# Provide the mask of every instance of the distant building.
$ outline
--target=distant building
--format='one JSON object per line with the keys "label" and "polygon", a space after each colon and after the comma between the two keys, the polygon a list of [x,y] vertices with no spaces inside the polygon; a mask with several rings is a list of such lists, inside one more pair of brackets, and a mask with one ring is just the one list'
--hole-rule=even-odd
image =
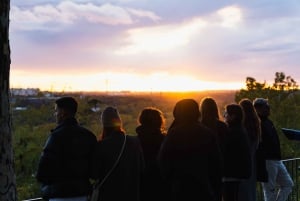
{"label": "distant building", "polygon": [[40,90],[39,88],[25,88],[27,89],[21,88],[11,88],[10,91],[11,95],[14,96],[37,96],[39,94]]}

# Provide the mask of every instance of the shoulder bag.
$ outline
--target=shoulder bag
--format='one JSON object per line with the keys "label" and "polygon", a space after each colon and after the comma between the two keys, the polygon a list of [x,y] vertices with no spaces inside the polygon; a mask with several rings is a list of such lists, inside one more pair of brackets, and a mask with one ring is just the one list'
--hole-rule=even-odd
{"label": "shoulder bag", "polygon": [[120,152],[117,159],[112,167],[109,171],[101,181],[99,180],[97,180],[93,186],[93,190],[89,199],[87,200],[92,201],[98,201],[99,197],[99,190],[102,185],[103,185],[106,180],[110,175],[113,171],[117,165],[124,151],[125,146],[126,142],[126,134],[124,134],[124,141]]}

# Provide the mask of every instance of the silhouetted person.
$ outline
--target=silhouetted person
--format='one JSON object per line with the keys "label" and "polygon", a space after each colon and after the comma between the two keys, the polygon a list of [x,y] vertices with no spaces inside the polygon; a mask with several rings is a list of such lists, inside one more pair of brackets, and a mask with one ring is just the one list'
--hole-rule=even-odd
{"label": "silhouetted person", "polygon": [[[228,129],[226,123],[219,118],[219,112],[218,107],[216,102],[213,98],[209,97],[206,97],[201,100],[200,105],[201,119],[201,123],[202,123],[206,126],[213,131],[216,137],[217,141],[222,153],[223,154],[224,140],[226,136],[228,133]],[[221,186],[222,186],[221,177],[218,185],[217,183],[216,186],[220,185],[219,186],[219,199],[217,200],[222,200]],[[223,156],[222,155],[222,160],[223,158]]]}
{"label": "silhouetted person", "polygon": [[57,127],[51,131],[43,149],[38,166],[36,178],[42,185],[42,197],[51,201],[86,201],[88,195],[91,191],[91,185],[89,180],[91,175],[91,157],[97,142],[96,137],[92,132],[80,126],[75,117],[77,110],[77,103],[75,99],[71,97],[63,97],[55,100],[55,112]]}
{"label": "silhouetted person", "polygon": [[221,176],[221,168],[222,164],[221,159],[221,152],[212,131],[199,122],[199,117],[200,113],[198,103],[192,99],[183,99],[176,103],[173,112],[174,120],[168,130],[167,135],[161,147],[159,155],[159,163],[162,174],[170,186],[171,189],[170,198],[173,201],[202,200],[209,201],[215,201],[218,196],[217,194],[219,186],[216,186]]}
{"label": "silhouetted person", "polygon": [[256,201],[256,182],[257,178],[256,169],[256,153],[261,137],[260,119],[259,118],[256,112],[251,100],[247,99],[242,99],[239,103],[239,104],[242,108],[244,112],[244,125],[246,129],[249,143],[250,147],[251,158],[252,166],[252,170],[250,178],[244,181],[241,181],[239,188],[239,201]]}
{"label": "silhouetted person", "polygon": [[94,178],[102,180],[107,174],[113,166],[119,155],[126,136],[125,147],[118,163],[110,175],[99,189],[100,195],[99,200],[104,201],[112,201],[121,200],[140,201],[140,188],[141,178],[144,166],[143,154],[140,143],[137,137],[126,135],[125,131],[122,126],[122,122],[118,110],[115,108],[110,106],[105,108],[102,114],[101,119],[103,129],[102,136],[102,140],[98,142],[96,153],[94,157]]}
{"label": "silhouetted person", "polygon": [[270,112],[270,106],[267,99],[261,98],[257,98],[252,102],[260,118],[261,122],[261,129],[262,139],[261,146],[265,154],[266,160],[266,166],[268,174],[268,181],[262,183],[263,190],[264,194],[264,201],[283,201],[287,200],[288,196],[292,192],[292,188],[294,184],[285,166],[281,160],[281,151],[279,138],[275,127],[272,122],[269,118]]}
{"label": "silhouetted person", "polygon": [[138,118],[139,125],[136,129],[137,135],[141,143],[145,161],[145,170],[143,174],[142,180],[141,191],[141,201],[166,201],[166,196],[167,191],[166,186],[163,180],[159,170],[157,159],[159,150],[163,140],[166,134],[165,131],[165,119],[162,112],[158,108],[148,107],[142,110]]}
{"label": "silhouetted person", "polygon": [[201,100],[200,105],[201,119],[201,123],[202,123],[206,126],[214,131],[216,135],[218,143],[221,145],[222,145],[225,137],[228,131],[226,123],[224,121],[220,120],[218,107],[216,102],[213,98],[209,97],[206,97]]}
{"label": "silhouetted person", "polygon": [[229,104],[225,106],[224,117],[229,129],[229,132],[225,139],[224,156],[224,162],[223,195],[223,201],[237,201],[240,182],[244,180],[249,179],[251,175],[251,159],[250,148],[249,143],[247,137],[247,133],[243,124],[243,120],[244,116],[243,111],[240,105],[236,104]]}

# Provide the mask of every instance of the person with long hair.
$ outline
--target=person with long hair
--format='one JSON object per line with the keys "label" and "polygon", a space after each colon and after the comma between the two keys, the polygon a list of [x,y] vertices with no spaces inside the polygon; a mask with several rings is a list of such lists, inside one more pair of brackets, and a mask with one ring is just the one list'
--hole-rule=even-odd
{"label": "person with long hair", "polygon": [[220,119],[219,111],[218,106],[216,102],[213,98],[209,97],[206,97],[201,100],[200,105],[200,109],[201,115],[200,119],[201,123],[202,123],[209,128],[215,133],[217,140],[217,141],[221,148],[222,148],[224,139],[228,131],[228,129],[226,123]]}
{"label": "person with long hair", "polygon": [[232,103],[225,106],[224,116],[226,124],[228,125],[229,132],[225,139],[224,154],[224,161],[223,194],[223,201],[237,201],[238,199],[239,188],[241,181],[245,180],[250,178],[251,174],[251,161],[250,148],[247,136],[247,133],[243,123],[244,119],[244,115],[243,110],[239,104]]}
{"label": "person with long hair", "polygon": [[[211,97],[205,97],[201,100],[200,105],[200,111],[201,113],[200,122],[213,131],[213,133],[215,136],[218,144],[223,155],[224,140],[226,136],[228,133],[228,129],[226,123],[220,119],[219,111],[218,106],[215,100]],[[222,187],[222,183],[221,180],[215,185],[220,187],[219,188],[219,192],[216,194],[220,194],[219,195],[217,200],[221,201],[222,199],[222,195],[221,191]],[[223,157],[222,155],[222,159],[223,161]]]}
{"label": "person with long hair", "polygon": [[[99,142],[94,156],[93,173],[93,178],[99,181],[104,181],[99,188],[99,194],[100,196],[98,200],[105,201],[127,200],[136,201],[140,201],[140,194],[141,176],[144,170],[144,162],[143,155],[140,143],[136,136],[131,136],[127,135],[123,126],[120,115],[116,107],[108,106],[102,111],[101,120],[103,130],[102,134],[102,138]],[[118,161],[117,165],[115,167],[116,161]]]}
{"label": "person with long hair", "polygon": [[221,177],[221,154],[215,138],[210,130],[199,121],[200,113],[198,103],[193,99],[183,99],[177,102],[173,110],[174,119],[168,131],[165,139],[162,144],[159,154],[159,166],[162,174],[168,183],[171,190],[170,193],[170,200],[175,201],[198,200],[213,201],[217,199],[217,191],[215,184],[218,183]]}
{"label": "person with long hair", "polygon": [[246,98],[243,98],[239,103],[239,104],[242,108],[244,112],[244,126],[247,132],[247,136],[249,141],[250,147],[251,158],[252,164],[252,169],[251,176],[248,180],[241,181],[239,188],[239,201],[256,201],[256,179],[257,181],[256,174],[256,153],[261,137],[260,119],[259,118],[253,105],[251,100]]}

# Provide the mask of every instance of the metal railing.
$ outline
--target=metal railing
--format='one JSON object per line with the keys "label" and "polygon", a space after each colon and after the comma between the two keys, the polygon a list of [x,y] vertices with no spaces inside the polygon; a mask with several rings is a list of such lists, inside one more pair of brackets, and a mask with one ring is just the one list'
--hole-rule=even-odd
{"label": "metal railing", "polygon": [[[282,161],[286,167],[294,183],[294,186],[291,193],[288,198],[287,201],[299,201],[300,199],[300,190],[299,186],[300,178],[300,174],[297,172],[300,171],[300,158],[291,158],[293,159],[288,159],[282,160]],[[264,201],[261,184],[259,182],[257,185],[257,201]]]}
{"label": "metal railing", "polygon": [[300,197],[299,181],[299,176],[298,172],[300,169],[299,165],[300,163],[300,158],[294,158],[290,159],[282,160],[291,176],[293,180],[294,184],[293,190],[289,196],[288,201],[298,201]]}

